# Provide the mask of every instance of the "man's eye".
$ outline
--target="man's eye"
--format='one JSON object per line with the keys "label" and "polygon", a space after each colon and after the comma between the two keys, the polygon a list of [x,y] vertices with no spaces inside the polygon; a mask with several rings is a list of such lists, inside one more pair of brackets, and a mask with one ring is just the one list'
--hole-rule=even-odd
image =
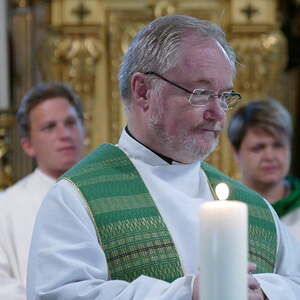
{"label": "man's eye", "polygon": [[47,131],[52,130],[55,126],[55,124],[49,124],[47,125],[42,128],[42,131]]}
{"label": "man's eye", "polygon": [[263,149],[263,146],[262,145],[258,145],[253,147],[250,149],[254,152],[258,152]]}
{"label": "man's eye", "polygon": [[275,143],[274,146],[274,148],[279,149],[283,148],[285,146],[281,143]]}
{"label": "man's eye", "polygon": [[76,125],[76,120],[74,119],[70,120],[67,120],[65,124],[68,126],[71,126]]}

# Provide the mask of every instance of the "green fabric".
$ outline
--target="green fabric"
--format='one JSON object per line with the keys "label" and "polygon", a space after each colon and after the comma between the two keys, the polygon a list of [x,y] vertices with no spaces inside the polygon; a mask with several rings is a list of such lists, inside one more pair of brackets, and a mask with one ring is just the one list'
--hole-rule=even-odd
{"label": "green fabric", "polygon": [[256,263],[257,267],[255,273],[264,273],[273,272],[275,266],[277,246],[277,236],[276,229],[272,214],[266,202],[257,193],[236,181],[228,177],[216,169],[204,162],[203,161],[202,166],[208,177],[213,190],[218,183],[223,182],[227,183],[231,192],[228,199],[237,200],[244,202],[248,205],[249,225],[249,261]]}
{"label": "green fabric", "polygon": [[[174,243],[146,187],[134,166],[125,154],[119,148],[109,144],[105,144],[99,147],[78,164],[62,176],[75,184],[86,200],[98,232],[99,242],[106,256],[111,279],[118,279],[131,281],[142,275],[158,278],[170,282],[184,275]],[[233,192],[230,199],[238,199],[247,203],[249,207],[249,250],[250,260],[257,264],[257,272],[272,272],[274,268],[276,249],[276,231],[272,216],[265,203],[257,194],[221,173],[204,162],[203,167],[213,188],[220,181],[227,182]]]}
{"label": "green fabric", "polygon": [[289,176],[286,178],[290,186],[290,193],[285,197],[281,199],[272,205],[279,217],[282,217],[288,214],[294,210],[300,207],[300,180],[295,177]]}
{"label": "green fabric", "polygon": [[105,253],[110,273],[110,279],[118,279],[132,281],[141,275],[153,277],[169,282],[173,281],[183,275],[181,264],[173,241],[164,222],[137,171],[125,154],[115,146],[105,143],[66,173],[63,177],[75,183],[87,201],[93,216],[99,235],[99,241]]}

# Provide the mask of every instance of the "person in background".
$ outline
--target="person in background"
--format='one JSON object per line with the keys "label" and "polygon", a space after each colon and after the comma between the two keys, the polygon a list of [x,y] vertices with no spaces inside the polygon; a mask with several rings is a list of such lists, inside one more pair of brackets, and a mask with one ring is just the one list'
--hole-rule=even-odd
{"label": "person in background", "polygon": [[20,144],[25,153],[30,157],[35,159],[37,167],[34,171],[4,191],[0,196],[0,299],[11,300],[26,300],[26,279],[28,254],[35,218],[44,196],[55,183],[57,178],[82,158],[84,151],[84,140],[83,113],[79,97],[73,91],[70,86],[57,82],[40,83],[33,87],[23,98],[16,115],[20,136]]}
{"label": "person in background", "polygon": [[107,144],[101,145],[67,172],[45,197],[35,224],[28,266],[27,294],[28,300],[62,299],[139,300],[143,299],[170,300],[196,300],[201,286],[201,269],[199,273],[199,205],[208,201],[214,201],[214,187],[221,181],[227,182],[231,191],[231,199],[238,199],[248,204],[250,217],[249,236],[249,261],[256,264],[255,275],[249,273],[248,300],[279,299],[299,300],[300,291],[300,247],[280,224],[279,219],[266,200],[240,183],[231,179],[203,161],[215,149],[224,124],[226,111],[241,99],[240,94],[232,90],[236,61],[234,51],[225,39],[222,29],[215,24],[192,17],[180,15],[171,15],[155,19],[137,33],[123,59],[119,74],[121,97],[125,106],[128,120],[117,145]]}
{"label": "person in background", "polygon": [[292,176],[288,176],[291,159],[291,145],[293,133],[293,128],[290,115],[286,109],[275,99],[268,98],[257,101],[250,101],[235,112],[230,120],[228,130],[228,135],[234,150],[235,156],[239,164],[241,173],[241,182],[257,192],[270,202],[281,219],[288,227],[295,237],[300,241],[300,180]]}

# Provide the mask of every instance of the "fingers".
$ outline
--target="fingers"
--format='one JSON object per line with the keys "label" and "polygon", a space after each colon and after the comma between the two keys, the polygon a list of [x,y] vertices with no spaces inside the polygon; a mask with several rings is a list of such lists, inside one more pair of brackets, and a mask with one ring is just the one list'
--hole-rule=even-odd
{"label": "fingers", "polygon": [[248,277],[248,285],[249,289],[254,290],[259,289],[260,287],[259,283],[258,282],[253,275],[249,274]]}
{"label": "fingers", "polygon": [[249,274],[248,277],[248,300],[263,300],[265,299],[264,294],[258,282],[255,277],[251,274]]}
{"label": "fingers", "polygon": [[251,262],[248,262],[248,273],[254,272],[256,269],[256,264]]}
{"label": "fingers", "polygon": [[248,296],[248,300],[262,300],[267,299],[264,296],[264,295],[261,289],[251,290],[249,288]]}
{"label": "fingers", "polygon": [[192,300],[199,300],[200,296],[200,274],[196,274],[198,275],[194,278],[193,289],[193,293]]}

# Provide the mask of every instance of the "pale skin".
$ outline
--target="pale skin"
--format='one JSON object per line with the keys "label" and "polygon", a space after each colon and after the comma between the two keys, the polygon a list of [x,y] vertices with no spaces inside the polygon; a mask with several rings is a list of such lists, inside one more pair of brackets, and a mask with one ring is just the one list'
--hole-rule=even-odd
{"label": "pale skin", "polygon": [[[189,105],[187,93],[165,82],[161,82],[161,89],[157,90],[152,86],[150,78],[141,72],[133,73],[131,84],[132,92],[131,103],[128,113],[128,129],[137,140],[151,149],[178,162],[189,163],[205,158],[215,147],[225,120],[225,113],[220,104],[217,97],[205,106],[197,107]],[[189,38],[182,43],[181,56],[176,66],[162,75],[172,81],[190,90],[197,88],[209,89],[219,93],[233,90],[233,69],[224,51],[216,41],[208,39],[199,41],[198,37],[189,34]],[[253,276],[249,274],[249,300],[260,300],[264,299],[261,289]],[[197,300],[200,280],[198,276],[195,282],[193,300]]]}
{"label": "pale skin", "polygon": [[240,166],[241,172],[241,181],[245,184],[259,193],[270,202],[274,203],[284,197],[288,191],[284,179],[289,170],[291,157],[290,143],[287,137],[278,132],[277,137],[260,128],[254,127],[247,130],[239,149],[235,149],[235,156]]}
{"label": "pale skin", "polygon": [[44,173],[56,179],[82,158],[84,151],[84,130],[83,125],[77,114],[75,108],[71,105],[67,99],[59,97],[46,100],[40,103],[29,112],[29,123],[30,125],[29,136],[21,139],[21,145],[25,153],[29,156],[36,159],[37,165]]}

